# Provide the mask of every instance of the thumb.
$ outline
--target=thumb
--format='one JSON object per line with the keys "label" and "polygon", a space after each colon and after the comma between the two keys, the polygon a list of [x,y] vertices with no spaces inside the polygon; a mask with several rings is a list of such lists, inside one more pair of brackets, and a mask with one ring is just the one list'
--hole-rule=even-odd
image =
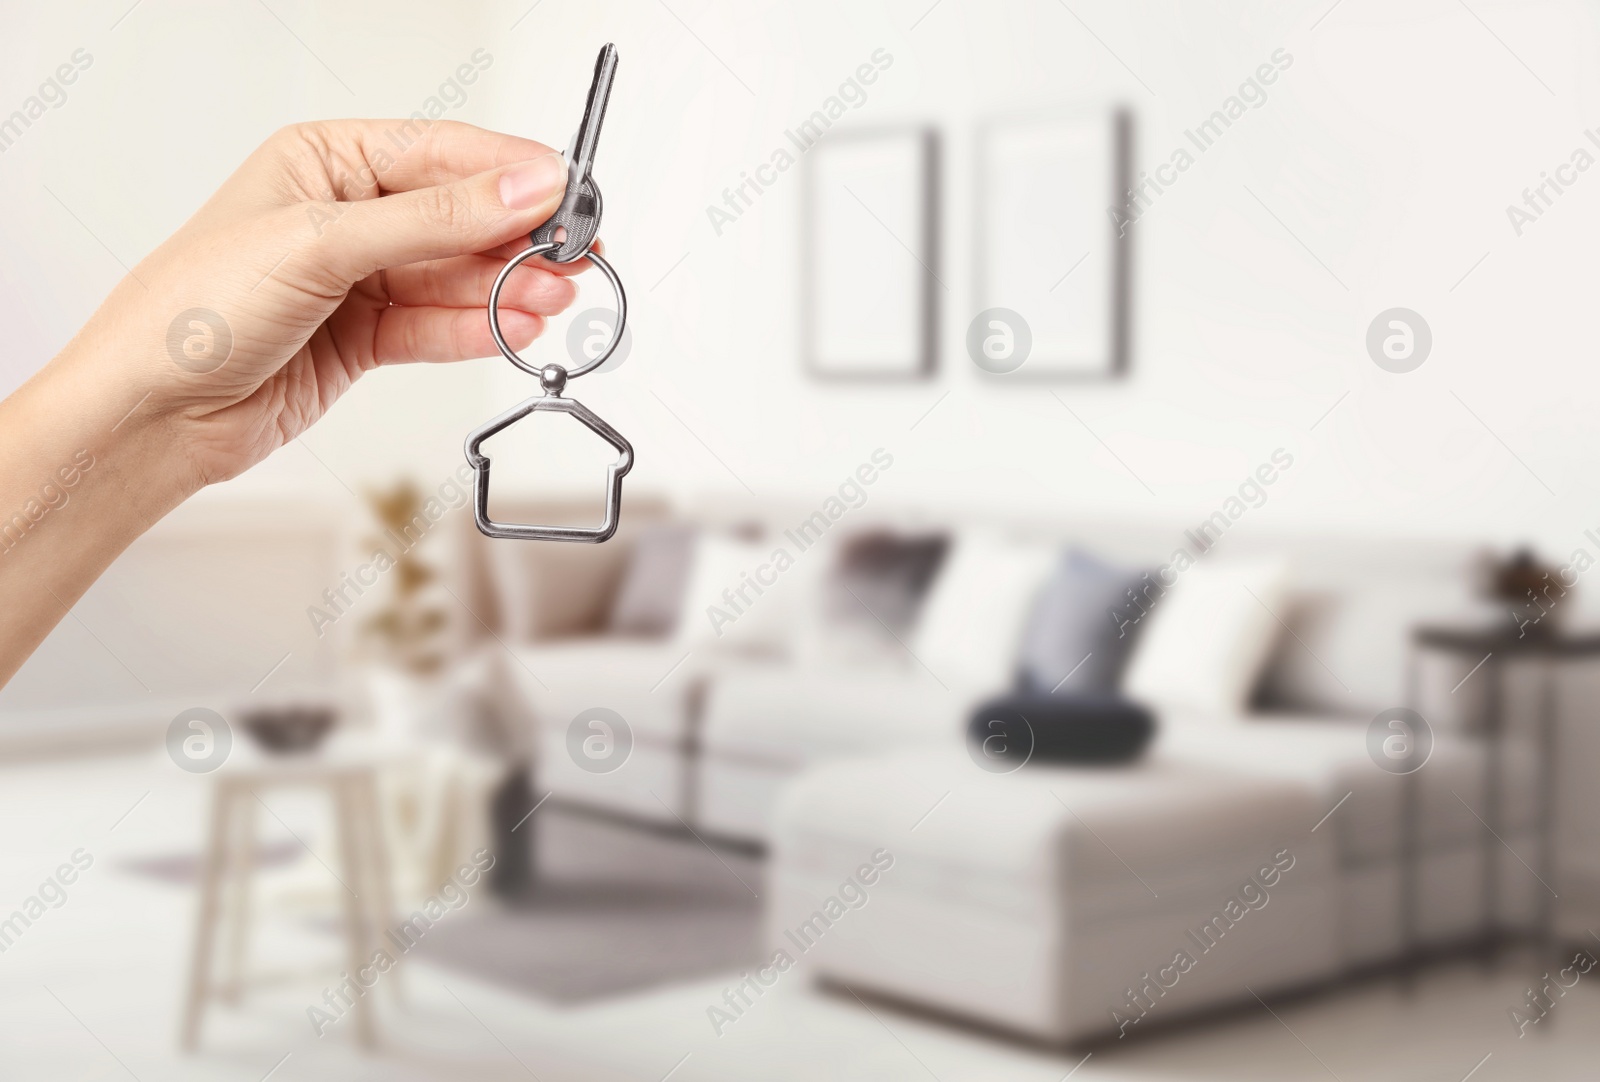
{"label": "thumb", "polygon": [[554,214],[564,194],[568,167],[562,154],[552,153],[530,160],[490,170],[446,184],[399,192],[353,203],[324,231],[319,256],[329,268],[353,283],[381,269],[487,250],[529,232]]}

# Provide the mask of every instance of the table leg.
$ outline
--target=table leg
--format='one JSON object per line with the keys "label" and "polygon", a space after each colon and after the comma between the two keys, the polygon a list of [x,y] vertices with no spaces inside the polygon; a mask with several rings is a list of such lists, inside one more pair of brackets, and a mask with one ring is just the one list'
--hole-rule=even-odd
{"label": "table leg", "polygon": [[[1421,954],[1417,931],[1418,893],[1417,845],[1419,801],[1417,771],[1411,771],[1399,777],[1401,806],[1399,860],[1400,886],[1400,950],[1402,986],[1407,994],[1414,992]],[[1420,705],[1419,674],[1420,657],[1414,647],[1409,657],[1406,679],[1406,701],[1409,709],[1418,710]]]}
{"label": "table leg", "polygon": [[[393,930],[399,927],[399,915],[395,905],[392,875],[381,805],[378,799],[376,776],[368,775],[358,783],[360,805],[367,838],[367,850],[370,856],[372,914],[378,928]],[[406,1001],[400,963],[405,956],[390,943],[382,942],[380,933],[380,947],[390,953],[395,963],[385,979],[390,983],[397,1003],[404,1005]]]}
{"label": "table leg", "polygon": [[204,1009],[211,992],[212,954],[218,915],[221,881],[232,802],[235,796],[234,787],[227,779],[218,778],[215,783],[212,794],[210,833],[199,879],[199,897],[189,979],[181,1035],[181,1045],[186,1050],[193,1050],[198,1043]]}
{"label": "table leg", "polygon": [[1482,893],[1484,920],[1484,965],[1491,970],[1498,959],[1502,933],[1499,917],[1499,855],[1498,846],[1502,816],[1499,766],[1501,757],[1504,715],[1504,684],[1501,663],[1486,666],[1484,677],[1486,702],[1484,722],[1484,828],[1480,835],[1483,862]]}
{"label": "table leg", "polygon": [[248,943],[256,831],[256,802],[247,794],[241,795],[249,798],[237,800],[232,817],[227,866],[229,910],[225,923],[228,935],[227,977],[221,990],[229,1002],[237,1002],[241,996]]}
{"label": "table leg", "polygon": [[1538,828],[1540,848],[1539,860],[1542,895],[1537,930],[1541,953],[1549,960],[1556,961],[1555,917],[1556,911],[1555,881],[1558,877],[1555,844],[1556,793],[1559,758],[1557,719],[1557,684],[1562,668],[1550,661],[1543,662],[1539,731],[1537,776],[1540,797]]}
{"label": "table leg", "polygon": [[354,781],[341,777],[333,782],[334,812],[339,839],[340,859],[344,882],[342,891],[349,976],[353,985],[355,1023],[360,1044],[367,1049],[375,1047],[376,1037],[372,1002],[359,978],[364,968],[369,972],[374,953],[371,943],[368,909],[371,903],[360,896],[367,891],[357,821],[360,805],[353,792]]}

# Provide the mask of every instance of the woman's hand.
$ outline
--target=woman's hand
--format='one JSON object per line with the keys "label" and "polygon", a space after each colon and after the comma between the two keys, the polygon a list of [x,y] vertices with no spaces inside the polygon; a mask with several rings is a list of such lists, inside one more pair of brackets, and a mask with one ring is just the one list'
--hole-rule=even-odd
{"label": "woman's hand", "polygon": [[[196,486],[232,477],[306,430],[364,372],[383,363],[456,360],[495,354],[484,311],[491,284],[508,256],[526,245],[526,234],[552,214],[563,196],[567,169],[561,156],[539,143],[452,122],[339,121],[292,126],[269,138],[179,232],[141,262],[108,299],[75,344],[99,355],[115,354],[128,409],[148,391],[147,420],[158,419],[188,459]],[[582,263],[559,267],[543,262],[514,271],[503,295],[502,330],[515,349],[529,344],[542,330],[544,318],[570,304],[575,290],[564,274]]]}
{"label": "woman's hand", "polygon": [[[260,147],[189,221],[125,277],[67,348],[0,406],[0,685],[121,549],[184,498],[208,484],[235,476],[305,430],[364,372],[383,363],[456,360],[496,353],[484,311],[491,286],[506,260],[558,206],[567,183],[564,159],[543,144],[451,122],[414,120],[310,123],[281,130]],[[535,259],[514,271],[502,294],[501,329],[513,348],[525,348],[575,296],[567,276],[588,261],[559,266]]]}

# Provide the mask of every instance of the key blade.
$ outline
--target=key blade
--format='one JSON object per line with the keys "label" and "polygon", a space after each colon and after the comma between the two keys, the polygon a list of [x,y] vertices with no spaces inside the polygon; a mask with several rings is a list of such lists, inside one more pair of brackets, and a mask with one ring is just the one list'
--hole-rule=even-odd
{"label": "key blade", "polygon": [[599,190],[591,175],[594,154],[605,113],[618,58],[616,47],[608,42],[600,51],[582,119],[564,154],[568,167],[567,185],[562,202],[553,215],[530,233],[530,243],[537,244],[553,242],[558,233],[565,231],[565,237],[557,249],[546,256],[550,262],[566,263],[582,257],[594,240],[600,225],[601,202]]}
{"label": "key blade", "polygon": [[589,176],[618,61],[618,53],[614,44],[607,42],[597,57],[594,74],[587,98],[584,115],[569,151],[569,183]]}

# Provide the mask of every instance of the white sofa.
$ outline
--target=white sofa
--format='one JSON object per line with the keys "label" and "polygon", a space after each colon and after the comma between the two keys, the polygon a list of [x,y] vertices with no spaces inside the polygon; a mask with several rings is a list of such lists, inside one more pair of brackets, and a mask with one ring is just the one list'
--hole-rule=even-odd
{"label": "white sofa", "polygon": [[[975,702],[1006,689],[1013,678],[1012,654],[994,650],[977,669],[954,674],[935,664],[932,672],[908,654],[895,665],[861,667],[796,664],[734,664],[706,687],[696,730],[695,789],[698,820],[724,834],[766,840],[781,783],[801,770],[845,756],[958,740]],[[1419,619],[1448,619],[1468,609],[1471,550],[1464,546],[1279,537],[1227,539],[1208,560],[1270,553],[1291,558],[1294,584],[1281,616],[1291,632],[1281,634],[1260,678],[1260,707],[1297,720],[1320,719],[1356,728],[1357,743],[1375,712],[1403,704],[1409,630]],[[1180,529],[1103,524],[1006,523],[1023,543],[1077,544],[1126,567],[1156,566],[1190,543]],[[1460,666],[1427,658],[1422,668],[1425,697],[1463,707],[1475,688],[1452,697],[1448,690],[1466,671]],[[1224,721],[1269,716],[1255,709]],[[1020,626],[993,632],[1017,637]]]}
{"label": "white sofa", "polygon": [[[1125,1032],[1153,1013],[1168,1018],[1392,962],[1405,944],[1403,890],[1409,869],[1417,892],[1413,946],[1424,949],[1470,940],[1487,926],[1484,876],[1495,876],[1495,923],[1529,927],[1546,889],[1528,865],[1539,854],[1534,756],[1521,726],[1505,748],[1498,835],[1512,851],[1484,844],[1485,748],[1454,730],[1465,718],[1436,711],[1435,751],[1424,769],[1408,780],[1380,769],[1367,746],[1367,725],[1376,710],[1401,704],[1410,627],[1467,609],[1466,551],[1432,546],[1296,545],[1281,539],[1261,546],[1293,554],[1300,574],[1281,615],[1288,625],[1259,682],[1277,706],[1221,715],[1163,710],[1160,735],[1146,759],[1120,770],[1034,766],[999,778],[977,768],[955,739],[970,704],[905,675],[897,717],[887,719],[882,675],[868,702],[861,678],[739,673],[710,690],[702,733],[701,775],[714,790],[764,752],[766,772],[805,768],[797,782],[767,789],[768,815],[748,801],[736,814],[769,824],[772,945],[782,949],[785,930],[814,921],[852,860],[881,847],[897,855],[896,873],[883,875],[868,904],[830,927],[803,959],[813,975],[1056,1043]],[[1202,952],[1190,932],[1214,920],[1256,862],[1283,848],[1300,858],[1267,907],[1230,929],[1228,947]],[[1426,693],[1451,699],[1465,669],[1455,661],[1423,658],[1416,677]],[[1402,837],[1402,790],[1416,785],[1417,826],[1409,865]],[[1149,982],[1186,949],[1194,965],[1168,988]],[[865,757],[827,763],[841,742]]]}
{"label": "white sofa", "polygon": [[[621,639],[603,634],[603,619],[639,525],[666,517],[665,505],[641,499],[614,540],[603,546],[491,546],[489,591],[527,723],[536,730],[542,782],[563,800],[667,820],[677,817],[726,837],[760,843],[769,838],[772,809],[783,784],[804,769],[844,757],[956,741],[975,701],[1006,688],[1013,674],[1002,650],[972,673],[931,672],[908,655],[876,665],[829,665],[796,654],[747,656],[660,640]],[[1294,588],[1281,614],[1286,626],[1260,678],[1259,706],[1241,717],[1364,727],[1376,711],[1404,703],[1409,629],[1421,618],[1449,619],[1467,609],[1473,550],[1467,546],[1263,535],[1226,538],[1218,556],[1268,551],[1293,558]],[[989,524],[1043,544],[1078,544],[1126,566],[1155,566],[1189,541],[1179,526],[995,521]],[[634,754],[625,768],[605,775],[570,769],[566,729],[578,712],[597,706],[617,710],[635,733]],[[1425,658],[1419,684],[1436,729],[1447,730],[1472,713],[1480,681],[1450,692],[1469,666]],[[679,514],[712,528],[763,523],[774,536],[798,511],[704,503]],[[958,520],[869,507],[840,532],[882,527],[964,530]],[[1578,693],[1563,708],[1563,725],[1585,734],[1583,709],[1595,696]],[[1513,720],[1531,712],[1512,678]],[[549,509],[532,506],[517,513],[548,519]]]}
{"label": "white sofa", "polygon": [[[1261,671],[1253,704],[1225,714],[1166,711],[1148,758],[1123,768],[1042,767],[996,777],[979,769],[963,750],[963,727],[976,701],[1009,685],[1018,626],[993,626],[1006,607],[984,597],[972,603],[978,648],[929,662],[910,635],[903,656],[856,665],[810,657],[802,641],[776,656],[592,638],[513,642],[525,701],[539,734],[541,787],[568,801],[691,826],[703,834],[764,844],[770,852],[772,942],[818,913],[850,869],[880,847],[896,855],[865,906],[833,924],[802,960],[813,974],[1057,1042],[1126,1028],[1130,988],[1171,961],[1186,932],[1206,922],[1259,862],[1286,846],[1298,860],[1269,904],[1160,997],[1161,1018],[1392,961],[1402,943],[1401,780],[1373,763],[1365,731],[1375,712],[1406,703],[1410,629],[1419,621],[1471,615],[1469,547],[1260,534],[1226,538],[1205,560],[1275,553],[1292,559],[1294,584],[1272,615],[1284,627]],[[1516,670],[1507,678],[1511,726],[1499,835],[1515,853],[1484,847],[1482,745],[1455,732],[1472,717],[1482,680],[1462,683],[1471,662],[1425,656],[1413,676],[1436,733],[1433,757],[1417,776],[1417,944],[1446,946],[1484,928],[1484,875],[1496,876],[1498,923],[1528,923],[1546,890],[1528,869],[1538,854],[1533,758],[1525,744],[1535,699]],[[1054,550],[1073,542],[1124,566],[1157,566],[1191,541],[1180,528],[994,521],[988,527]],[[580,710],[614,708],[634,730],[634,753],[623,769],[596,775],[573,767],[566,728]],[[1562,692],[1561,728],[1593,732],[1593,671]],[[691,516],[711,528],[765,518],[772,536],[793,514],[700,507]],[[1563,791],[1556,834],[1575,845],[1583,797]],[[882,510],[848,526],[857,531],[910,520]],[[1015,573],[995,590],[1018,592]]]}

